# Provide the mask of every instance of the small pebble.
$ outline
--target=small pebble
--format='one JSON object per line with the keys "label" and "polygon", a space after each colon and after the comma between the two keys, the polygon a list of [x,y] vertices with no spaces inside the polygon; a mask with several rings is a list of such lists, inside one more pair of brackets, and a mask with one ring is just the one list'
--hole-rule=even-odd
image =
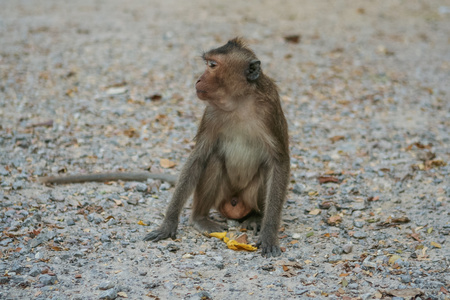
{"label": "small pebble", "polygon": [[343,252],[347,254],[352,252],[353,246],[352,244],[345,244],[342,248]]}
{"label": "small pebble", "polygon": [[106,300],[112,300],[117,298],[117,292],[115,288],[111,288],[111,289],[106,290],[102,292],[99,296],[99,299]]}
{"label": "small pebble", "polygon": [[367,233],[363,231],[356,231],[353,235],[354,238],[361,239],[365,239],[367,237]]}
{"label": "small pebble", "polygon": [[98,289],[103,290],[108,290],[114,288],[114,284],[113,283],[109,281],[106,281],[99,284]]}
{"label": "small pebble", "polygon": [[56,276],[52,276],[47,274],[42,274],[39,278],[40,283],[41,283],[46,286],[47,285],[52,285],[56,283],[57,279],[57,277]]}
{"label": "small pebble", "polygon": [[400,276],[401,282],[406,283],[407,283],[411,282],[411,276],[409,275],[402,275]]}

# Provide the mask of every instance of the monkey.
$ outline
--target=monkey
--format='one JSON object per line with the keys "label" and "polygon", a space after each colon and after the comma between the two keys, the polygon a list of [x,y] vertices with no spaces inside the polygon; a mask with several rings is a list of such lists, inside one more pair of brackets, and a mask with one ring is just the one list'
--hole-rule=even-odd
{"label": "monkey", "polygon": [[203,53],[202,57],[206,65],[206,69],[195,84],[197,97],[207,104],[194,139],[195,145],[177,179],[174,175],[147,173],[107,173],[41,178],[40,182],[60,184],[93,181],[108,181],[121,180],[144,181],[149,178],[164,180],[176,184],[174,193],[166,211],[165,217],[161,225],[144,237],[144,241],[157,241],[176,236],[181,211],[189,197],[194,194],[192,212],[190,223],[200,232],[205,234],[225,230],[224,226],[208,219],[209,212],[213,207],[226,218],[240,220],[250,215],[256,218],[260,229],[257,243],[263,257],[273,257],[281,255],[277,234],[280,225],[282,209],[285,200],[290,170],[290,161],[288,141],[288,127],[281,105],[277,87],[273,80],[263,73],[260,60],[241,38],[234,38],[222,46]]}
{"label": "monkey", "polygon": [[224,230],[223,226],[208,219],[210,209],[215,208],[225,216],[233,218],[240,218],[252,211],[260,215],[261,225],[257,245],[265,257],[273,257],[281,255],[277,233],[280,225],[282,209],[285,200],[290,170],[290,161],[288,141],[288,127],[281,105],[277,87],[273,80],[263,73],[260,60],[241,38],[234,38],[224,45],[204,53],[202,57],[206,65],[206,69],[195,84],[197,97],[204,102],[206,106],[195,137],[195,145],[182,169],[173,195],[166,210],[165,218],[160,226],[145,236],[144,240],[157,241],[168,238],[175,238],[182,208],[192,193],[194,194],[190,223],[201,233],[209,233]]}

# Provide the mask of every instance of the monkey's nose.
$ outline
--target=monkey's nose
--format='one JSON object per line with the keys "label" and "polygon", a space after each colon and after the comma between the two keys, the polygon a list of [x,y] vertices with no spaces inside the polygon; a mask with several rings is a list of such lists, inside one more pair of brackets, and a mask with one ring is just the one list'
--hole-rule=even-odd
{"label": "monkey's nose", "polygon": [[202,80],[198,79],[196,83],[197,84]]}

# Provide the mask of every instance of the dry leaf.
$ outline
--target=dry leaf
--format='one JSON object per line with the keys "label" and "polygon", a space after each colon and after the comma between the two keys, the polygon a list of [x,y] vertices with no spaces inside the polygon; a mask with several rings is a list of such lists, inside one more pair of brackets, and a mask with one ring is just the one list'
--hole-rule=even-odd
{"label": "dry leaf", "polygon": [[410,222],[410,219],[407,217],[402,217],[398,218],[394,218],[390,220],[393,223],[406,223]]}
{"label": "dry leaf", "polygon": [[156,94],[158,93],[154,94],[150,96],[145,97],[145,100],[158,101],[162,99],[162,95],[160,94]]}
{"label": "dry leaf", "polygon": [[317,215],[321,213],[321,209],[314,209],[310,211],[309,214],[310,215]]}
{"label": "dry leaf", "polygon": [[331,216],[327,221],[329,225],[336,225],[341,222],[342,222],[342,217],[338,215],[334,215],[336,216]]}
{"label": "dry leaf", "polygon": [[420,235],[417,233],[413,233],[409,235],[411,236],[411,237],[416,240],[420,242],[423,240],[420,239]]}
{"label": "dry leaf", "polygon": [[148,226],[149,225],[145,223],[141,220],[139,220],[137,224],[140,225],[144,226]]}
{"label": "dry leaf", "polygon": [[430,142],[428,145],[423,145],[422,143],[418,142],[411,144],[405,149],[408,151],[410,151],[414,146],[418,148],[419,149],[431,149],[432,145]]}
{"label": "dry leaf", "polygon": [[124,292],[118,292],[117,295],[123,298],[128,298],[127,294]]}
{"label": "dry leaf", "polygon": [[432,241],[431,243],[430,241],[430,245],[436,248],[441,248],[442,246],[438,243]]}
{"label": "dry leaf", "polygon": [[399,259],[400,259],[402,258],[398,255],[392,255],[389,260],[389,264],[393,265],[395,262],[396,261]]}
{"label": "dry leaf", "polygon": [[130,138],[134,138],[139,137],[139,134],[135,128],[130,127],[129,129],[124,130],[124,134]]}
{"label": "dry leaf", "polygon": [[152,292],[150,292],[146,294],[147,297],[152,298],[156,300],[160,300],[160,298],[159,297],[152,294]]}
{"label": "dry leaf", "polygon": [[161,167],[166,168],[173,168],[176,164],[176,163],[167,159],[161,159],[160,162]]}
{"label": "dry leaf", "polygon": [[330,182],[334,183],[338,183],[341,181],[337,178],[332,176],[319,176],[318,179],[320,184],[326,183],[330,183]]}
{"label": "dry leaf", "polygon": [[289,278],[297,276],[297,272],[294,270],[289,270],[288,268],[288,270],[281,274],[281,276]]}
{"label": "dry leaf", "polygon": [[379,200],[379,196],[372,196],[367,199],[369,201],[378,201]]}
{"label": "dry leaf", "polygon": [[345,138],[345,136],[334,136],[330,138],[330,140],[333,144],[334,143],[340,140],[344,140]]}
{"label": "dry leaf", "polygon": [[299,44],[297,43],[299,43],[301,39],[301,35],[297,34],[292,34],[294,35],[290,35],[284,36],[285,41],[289,43]]}
{"label": "dry leaf", "polygon": [[333,201],[324,201],[319,204],[319,208],[324,209],[328,209],[333,206],[336,206],[336,203]]}

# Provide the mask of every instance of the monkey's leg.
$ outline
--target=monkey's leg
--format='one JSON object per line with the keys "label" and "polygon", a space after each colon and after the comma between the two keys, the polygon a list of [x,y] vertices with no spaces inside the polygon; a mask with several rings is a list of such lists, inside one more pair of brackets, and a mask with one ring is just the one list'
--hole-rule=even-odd
{"label": "monkey's leg", "polygon": [[263,174],[264,170],[260,169],[246,188],[241,192],[240,197],[245,201],[247,205],[252,208],[252,212],[246,217],[242,221],[241,227],[250,230],[252,230],[256,233],[260,232],[262,220],[262,216],[261,212],[264,211],[265,204],[264,204],[266,193],[265,183],[263,179],[264,178]]}
{"label": "monkey's leg", "polygon": [[269,170],[268,176],[267,195],[265,203],[263,221],[262,220],[261,232],[257,244],[258,248],[260,248],[263,256],[269,257],[273,256],[273,257],[281,255],[281,251],[279,245],[278,232],[280,224],[282,209],[283,206],[289,178],[289,157],[287,159],[274,163],[271,170]]}
{"label": "monkey's leg", "polygon": [[222,225],[212,221],[208,218],[210,209],[215,205],[217,199],[223,199],[227,197],[226,193],[225,182],[223,171],[223,163],[216,157],[211,157],[205,170],[194,193],[193,206],[191,221],[192,224],[195,229],[204,234],[226,230],[226,225]]}
{"label": "monkey's leg", "polygon": [[194,149],[184,166],[181,172],[172,198],[166,211],[165,218],[159,228],[146,235],[143,240],[146,241],[150,240],[157,241],[168,238],[175,238],[179,220],[179,216],[186,201],[192,193],[199,180],[202,173],[202,169],[206,155],[203,155]]}

